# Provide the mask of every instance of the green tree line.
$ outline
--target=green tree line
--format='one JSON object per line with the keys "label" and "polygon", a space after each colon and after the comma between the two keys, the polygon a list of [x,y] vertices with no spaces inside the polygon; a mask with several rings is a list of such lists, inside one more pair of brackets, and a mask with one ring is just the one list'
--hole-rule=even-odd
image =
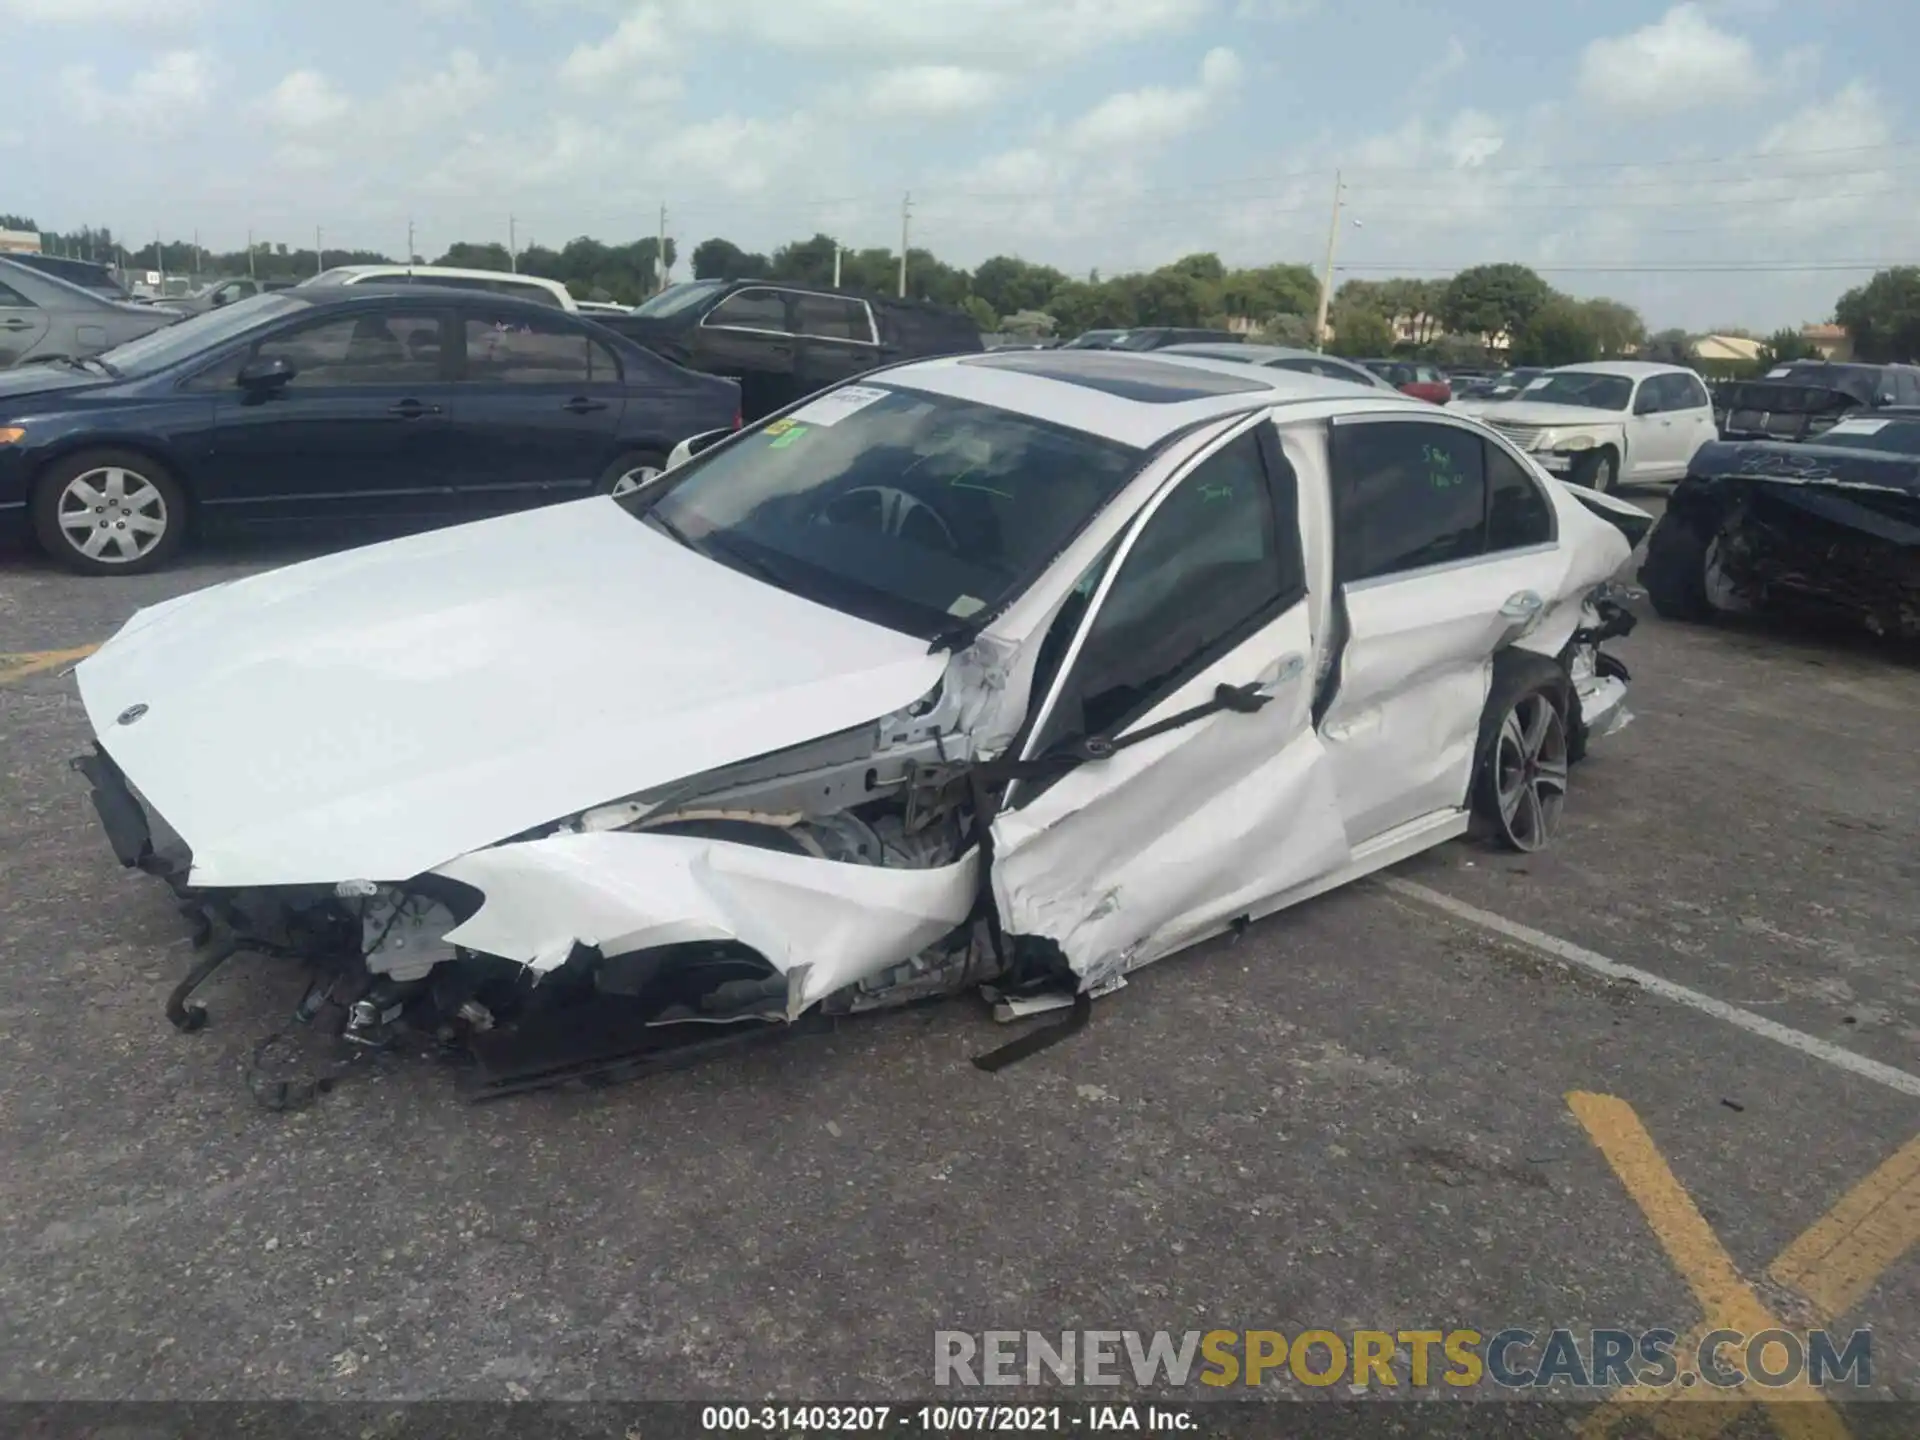
{"label": "green tree line", "polygon": [[[1565,295],[1525,265],[1492,262],[1443,278],[1348,279],[1332,298],[1329,349],[1348,355],[1414,354],[1453,364],[1488,361],[1503,336],[1509,363],[1551,365],[1634,354],[1692,362],[1692,347],[1683,331],[1650,332],[1638,312],[1616,299]],[[1215,254],[1197,253],[1152,270],[1102,277],[1097,270],[1082,277],[1014,256],[996,255],[969,271],[918,248],[907,252],[907,292],[916,298],[964,308],[989,332],[1004,326],[1066,336],[1090,329],[1153,325],[1224,326],[1230,321],[1251,322],[1263,339],[1311,345],[1320,282],[1309,266],[1292,263],[1230,269]],[[582,236],[558,248],[530,245],[514,255],[498,242],[457,242],[437,257],[410,256],[411,262],[528,273],[558,280],[579,298],[635,304],[659,288],[661,243],[653,236],[617,245]],[[315,250],[266,241],[239,251],[215,252],[178,240],[128,244],[105,228],[84,227],[71,233],[41,233],[45,250],[171,273],[298,280],[326,264],[393,263],[393,256],[366,250]],[[757,278],[828,287],[893,293],[899,284],[900,256],[884,246],[845,250],[829,235],[820,232],[765,253],[749,251],[720,236],[701,241],[690,253],[694,278]],[[1840,296],[1834,312],[1865,360],[1920,357],[1920,267],[1897,267]],[[1769,336],[1762,358],[1770,363],[1807,353],[1797,331]],[[37,229],[28,217],[0,214],[0,227]],[[680,258],[670,238],[663,254],[669,276]]]}

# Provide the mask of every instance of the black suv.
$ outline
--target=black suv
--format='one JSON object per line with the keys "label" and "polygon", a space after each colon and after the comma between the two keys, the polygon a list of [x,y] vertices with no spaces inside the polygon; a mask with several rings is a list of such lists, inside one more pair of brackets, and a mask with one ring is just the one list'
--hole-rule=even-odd
{"label": "black suv", "polygon": [[1776,365],[1757,380],[1729,382],[1717,389],[1713,403],[1722,438],[1736,440],[1804,441],[1818,436],[1849,415],[1890,406],[1920,406],[1920,367],[1903,364],[1876,364],[1806,360]]}
{"label": "black suv", "polygon": [[754,280],[731,281],[712,279],[672,285],[627,315],[598,315],[593,320],[685,367],[739,381],[744,419],[751,423],[809,394],[886,364],[948,354],[981,352],[985,348],[977,324],[962,312],[930,304],[844,290],[818,290],[795,284]]}

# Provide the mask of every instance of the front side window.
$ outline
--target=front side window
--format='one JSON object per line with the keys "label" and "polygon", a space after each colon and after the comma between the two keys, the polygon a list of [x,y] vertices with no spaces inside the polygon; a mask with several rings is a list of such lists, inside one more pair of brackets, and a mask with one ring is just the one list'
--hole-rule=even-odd
{"label": "front side window", "polygon": [[247,331],[271,319],[308,309],[307,301],[289,291],[254,296],[187,318],[102,353],[100,359],[129,376],[150,375],[182,361],[190,361],[239,340]]}
{"label": "front side window", "polygon": [[811,294],[799,294],[794,297],[795,328],[800,334],[813,337],[872,343],[874,338],[866,307],[860,302],[843,298]]}
{"label": "front side window", "polygon": [[787,298],[783,292],[769,289],[745,289],[730,295],[704,317],[702,324],[711,327],[726,327],[785,333],[790,333]]}
{"label": "front side window", "polygon": [[1628,377],[1588,372],[1551,372],[1529,381],[1519,397],[1530,403],[1571,405],[1604,410],[1625,411],[1631,402],[1634,388],[1633,381]]}
{"label": "front side window", "polygon": [[1278,519],[1258,439],[1249,433],[1205,461],[1155,508],[1126,554],[1082,644],[1061,712],[1048,721],[1048,744],[1076,735],[1111,734],[1146,710],[1304,591],[1295,518]]}
{"label": "front side window", "polygon": [[619,372],[610,352],[581,331],[557,318],[483,314],[468,317],[464,322],[467,380],[480,383],[576,385],[617,380]]}
{"label": "front side window", "polygon": [[1336,574],[1342,584],[1473,558],[1483,552],[1487,511],[1486,461],[1481,439],[1462,428],[1418,422],[1376,422],[1339,425],[1334,428],[1334,486]]}
{"label": "front side window", "polygon": [[252,346],[245,359],[255,362],[285,358],[295,369],[290,389],[354,386],[407,386],[435,381],[440,375],[441,321],[433,314],[387,312],[334,318],[268,336]]}
{"label": "front side window", "polygon": [[907,390],[861,385],[829,392],[782,419],[689,461],[658,487],[637,493],[627,508],[703,553],[813,600],[931,640],[989,616],[1025,588],[1134,473],[1143,455],[1134,448],[987,406]]}

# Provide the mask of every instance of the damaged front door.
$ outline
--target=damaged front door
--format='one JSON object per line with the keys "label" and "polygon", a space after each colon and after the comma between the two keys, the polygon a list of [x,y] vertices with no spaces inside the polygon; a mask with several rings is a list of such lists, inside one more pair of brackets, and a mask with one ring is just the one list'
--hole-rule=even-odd
{"label": "damaged front door", "polygon": [[1251,422],[1193,464],[1151,500],[1117,552],[1020,752],[1023,763],[993,829],[993,889],[1003,926],[1010,935],[1042,937],[1059,945],[1085,990],[1262,910],[1263,902],[1345,864],[1348,853],[1329,763],[1311,723],[1314,640],[1306,597],[1295,477],[1265,420]]}

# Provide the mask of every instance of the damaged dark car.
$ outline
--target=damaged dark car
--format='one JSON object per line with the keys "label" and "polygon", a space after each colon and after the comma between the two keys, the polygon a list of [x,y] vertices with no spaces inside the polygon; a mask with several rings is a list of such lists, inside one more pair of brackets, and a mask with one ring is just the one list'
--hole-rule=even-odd
{"label": "damaged dark car", "polygon": [[1672,492],[1667,511],[1651,533],[1639,577],[1658,613],[1667,618],[1700,622],[1731,614],[1770,612],[1843,619],[1882,637],[1920,638],[1920,408],[1887,408],[1839,420],[1809,443],[1716,441],[1696,453],[1688,475]]}
{"label": "damaged dark car", "polygon": [[1759,379],[1727,382],[1715,392],[1714,406],[1722,440],[1801,442],[1815,440],[1846,419],[1891,407],[1920,406],[1920,366],[1805,360],[1774,366]]}

